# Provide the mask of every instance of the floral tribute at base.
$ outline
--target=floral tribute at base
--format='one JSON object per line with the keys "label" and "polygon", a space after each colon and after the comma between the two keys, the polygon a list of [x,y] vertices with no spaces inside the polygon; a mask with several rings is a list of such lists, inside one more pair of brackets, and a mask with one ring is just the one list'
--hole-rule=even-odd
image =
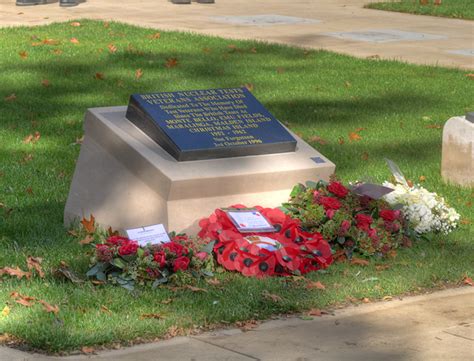
{"label": "floral tribute at base", "polygon": [[212,266],[212,259],[206,251],[198,249],[201,245],[184,235],[171,236],[171,242],[140,247],[136,241],[116,235],[111,235],[104,242],[95,244],[95,254],[92,259],[92,268],[87,272],[87,276],[96,278],[100,282],[110,282],[118,284],[128,289],[133,289],[136,284],[144,285],[149,283],[154,287],[167,282],[172,278],[182,277],[186,278],[184,271],[188,271],[194,275],[205,275]]}
{"label": "floral tribute at base", "polygon": [[[291,217],[278,209],[266,208],[256,206],[251,208],[258,210],[274,227],[277,232],[239,233],[225,211],[218,209],[209,217],[201,220],[199,224],[202,229],[197,236],[211,241],[218,263],[228,270],[237,271],[246,276],[253,276],[258,277],[279,275],[283,276],[290,275],[299,275],[328,267],[333,261],[331,249],[327,241],[318,232],[306,232],[300,229],[300,220]],[[242,205],[234,205],[228,208],[235,209],[248,208]]]}
{"label": "floral tribute at base", "polygon": [[337,181],[333,180],[329,183],[321,181],[317,183],[308,181],[306,185],[299,184],[295,186],[290,196],[290,201],[283,205],[294,218],[300,219],[303,230],[321,233],[335,249],[342,248],[350,259],[354,251],[367,256],[384,256],[401,245],[410,245],[410,240],[406,235],[407,225],[400,210],[394,210],[387,202],[356,194]]}

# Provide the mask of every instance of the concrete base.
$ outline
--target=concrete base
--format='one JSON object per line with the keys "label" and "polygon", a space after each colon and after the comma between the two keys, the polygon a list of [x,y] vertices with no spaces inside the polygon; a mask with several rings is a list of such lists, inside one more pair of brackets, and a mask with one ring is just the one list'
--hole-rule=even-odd
{"label": "concrete base", "polygon": [[456,184],[463,186],[474,186],[474,124],[464,117],[453,117],[447,121],[443,129],[442,161],[441,170],[441,175],[446,182]]}
{"label": "concrete base", "polygon": [[85,117],[85,135],[76,167],[64,213],[65,226],[92,213],[100,225],[120,230],[158,223],[163,223],[167,229],[192,234],[198,230],[198,221],[212,213],[215,209],[238,203],[274,207],[287,200],[292,187],[297,183],[309,180],[328,179],[335,169],[335,165],[299,138],[293,134],[297,142],[296,152],[218,159],[178,162],[146,135],[125,118],[126,107],[90,108]]}

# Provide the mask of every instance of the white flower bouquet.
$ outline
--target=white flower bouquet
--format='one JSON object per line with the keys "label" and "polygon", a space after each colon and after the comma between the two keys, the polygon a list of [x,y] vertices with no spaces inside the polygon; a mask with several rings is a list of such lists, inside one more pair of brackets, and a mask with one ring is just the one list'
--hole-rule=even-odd
{"label": "white flower bouquet", "polygon": [[457,227],[460,217],[458,213],[445,202],[444,198],[433,192],[430,192],[420,185],[416,185],[410,186],[396,165],[391,160],[386,160],[395,178],[395,184],[390,182],[383,182],[384,186],[394,189],[394,191],[384,196],[384,198],[391,206],[400,205],[404,215],[410,226],[419,235],[431,232],[440,232],[447,234]]}

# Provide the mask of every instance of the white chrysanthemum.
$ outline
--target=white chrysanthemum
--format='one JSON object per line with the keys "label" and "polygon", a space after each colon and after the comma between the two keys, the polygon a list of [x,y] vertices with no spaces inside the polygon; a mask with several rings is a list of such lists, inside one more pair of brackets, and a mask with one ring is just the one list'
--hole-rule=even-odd
{"label": "white chrysanthemum", "polygon": [[395,184],[388,182],[383,182],[384,186],[394,189],[394,191],[384,196],[384,198],[390,205],[400,204],[407,220],[416,232],[420,234],[430,232],[442,232],[446,234],[452,231],[457,225],[460,218],[459,214],[452,208],[447,205],[443,197],[438,196],[436,193],[430,192],[419,185],[411,187],[399,183]]}

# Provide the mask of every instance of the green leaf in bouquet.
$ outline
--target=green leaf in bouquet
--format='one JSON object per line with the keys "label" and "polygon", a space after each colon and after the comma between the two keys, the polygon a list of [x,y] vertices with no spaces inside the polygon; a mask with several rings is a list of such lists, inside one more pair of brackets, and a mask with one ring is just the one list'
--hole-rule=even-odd
{"label": "green leaf in bouquet", "polygon": [[118,268],[123,269],[127,266],[126,265],[122,259],[120,258],[114,258],[111,262],[111,264]]}
{"label": "green leaf in bouquet", "polygon": [[143,256],[145,252],[143,249],[144,248],[139,247],[137,250],[137,253],[138,257],[141,257],[139,258],[143,257]]}
{"label": "green leaf in bouquet", "polygon": [[102,271],[100,271],[96,273],[95,276],[97,279],[97,280],[105,282],[107,281],[107,277],[106,274]]}
{"label": "green leaf in bouquet", "polygon": [[292,198],[296,197],[301,193],[305,191],[305,186],[303,184],[299,183],[300,184],[295,185],[292,190],[290,194],[291,199]]}
{"label": "green leaf in bouquet", "polygon": [[206,277],[213,277],[214,275],[214,273],[210,270],[203,269],[202,271],[201,269],[201,274],[205,276]]}
{"label": "green leaf in bouquet", "polygon": [[213,248],[216,242],[215,240],[214,240],[210,242],[204,246],[201,250],[202,252],[206,252],[208,254],[212,254]]}
{"label": "green leaf in bouquet", "polygon": [[152,283],[152,288],[155,288],[162,284],[166,283],[168,282],[168,278],[166,277],[162,277],[157,279]]}
{"label": "green leaf in bouquet", "polygon": [[98,272],[102,272],[104,271],[106,267],[104,263],[100,262],[99,262],[93,266],[86,274],[86,276],[90,277],[95,276]]}
{"label": "green leaf in bouquet", "polygon": [[313,181],[309,181],[311,180],[305,182],[306,188],[316,189],[318,187],[318,183]]}

